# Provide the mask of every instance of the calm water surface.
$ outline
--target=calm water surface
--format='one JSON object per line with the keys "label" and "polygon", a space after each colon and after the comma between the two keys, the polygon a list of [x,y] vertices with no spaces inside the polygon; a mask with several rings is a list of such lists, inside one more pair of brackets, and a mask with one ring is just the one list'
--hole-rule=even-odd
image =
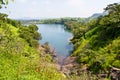
{"label": "calm water surface", "polygon": [[69,39],[72,37],[72,33],[65,30],[64,27],[65,29],[64,25],[54,24],[40,24],[36,25],[39,27],[39,32],[40,32],[42,36],[42,40],[40,40],[40,43],[43,44],[46,42],[48,42],[53,49],[54,47],[57,53],[58,58],[60,56],[61,56],[65,57],[69,55],[71,53],[69,52],[73,50],[73,45],[69,43]]}

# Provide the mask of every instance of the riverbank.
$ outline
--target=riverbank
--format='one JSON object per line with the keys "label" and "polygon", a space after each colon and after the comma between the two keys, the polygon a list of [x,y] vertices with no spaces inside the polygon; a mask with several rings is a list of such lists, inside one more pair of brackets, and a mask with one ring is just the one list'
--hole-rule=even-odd
{"label": "riverbank", "polygon": [[[70,78],[69,79],[70,80],[71,77],[75,76],[75,77],[79,78],[79,76],[83,76],[86,75],[87,71],[86,72],[86,67],[85,66],[81,69],[80,65],[81,64],[77,63],[77,57],[73,57],[70,55],[67,57],[59,57],[58,59],[57,53],[54,47],[53,49],[49,44],[50,43],[46,43],[43,45],[39,46],[38,50],[39,49],[41,51],[43,51],[41,56],[43,57],[47,57],[46,56],[50,58],[51,60],[51,62],[50,63],[46,63],[47,65],[52,66],[66,78]],[[77,80],[81,80],[81,78],[79,79],[75,79]],[[87,78],[88,77],[88,73],[86,77]],[[84,77],[83,80],[85,79]],[[85,74],[82,74],[83,73]]]}
{"label": "riverbank", "polygon": [[[67,76],[71,73],[71,70],[75,65],[79,65],[76,63],[76,57],[67,56],[69,57],[61,58],[61,59],[60,58],[58,59],[58,57],[57,57],[55,49],[50,48],[50,46],[47,45],[47,47],[49,47],[49,49],[48,48],[46,48],[46,45],[40,45],[38,49],[39,49],[39,51],[44,51],[42,52],[43,54],[42,55],[43,57],[46,56],[48,54],[51,56],[51,61],[53,62],[51,64],[55,66],[58,71],[66,75]],[[46,51],[46,49],[48,50]],[[48,51],[49,50],[49,51]]]}

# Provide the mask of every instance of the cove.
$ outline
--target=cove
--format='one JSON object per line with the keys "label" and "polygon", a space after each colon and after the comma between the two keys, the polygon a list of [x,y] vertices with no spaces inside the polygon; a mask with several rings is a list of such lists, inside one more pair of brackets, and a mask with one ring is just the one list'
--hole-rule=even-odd
{"label": "cove", "polygon": [[61,57],[64,58],[70,55],[70,53],[73,49],[73,45],[71,44],[69,40],[72,36],[72,33],[66,30],[65,31],[65,26],[64,25],[56,24],[37,24],[37,25],[39,29],[37,30],[41,33],[42,37],[42,40],[40,40],[40,44],[45,44],[43,43],[48,42],[51,47],[54,48],[55,48],[58,59],[59,58]]}

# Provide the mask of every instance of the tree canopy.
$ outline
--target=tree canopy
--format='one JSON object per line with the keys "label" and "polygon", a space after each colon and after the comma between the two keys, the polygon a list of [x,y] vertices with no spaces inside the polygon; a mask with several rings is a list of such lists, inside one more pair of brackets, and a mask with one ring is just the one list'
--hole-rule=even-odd
{"label": "tree canopy", "polygon": [[[120,21],[120,3],[113,3],[115,4],[111,4],[106,7],[105,10],[108,14],[104,16],[99,17],[97,20],[93,20],[83,25],[83,24],[78,26],[78,27],[71,29],[73,30],[73,34],[74,36],[72,40],[71,40],[74,45],[74,51],[72,55],[78,57],[78,61],[81,65],[86,66],[88,67],[86,68],[94,74],[101,74],[103,73],[108,75],[108,77],[112,77],[108,74],[111,74],[110,70],[114,67],[119,68],[120,68],[120,58],[118,58],[120,55]],[[67,25],[69,25],[69,27],[72,27],[73,23],[75,26],[75,22]],[[81,24],[80,22],[79,24]],[[77,23],[76,25],[78,25]]]}
{"label": "tree canopy", "polygon": [[1,8],[6,5],[7,5],[9,1],[15,1],[13,0],[0,0],[0,8]]}

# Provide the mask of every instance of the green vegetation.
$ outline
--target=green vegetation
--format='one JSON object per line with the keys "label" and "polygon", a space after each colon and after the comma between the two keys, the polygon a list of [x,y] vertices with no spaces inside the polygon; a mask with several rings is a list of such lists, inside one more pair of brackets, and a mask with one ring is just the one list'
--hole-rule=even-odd
{"label": "green vegetation", "polygon": [[86,21],[86,18],[75,18],[65,17],[67,18],[62,18],[50,19],[46,19],[40,20],[40,22],[38,23],[45,24],[65,24],[65,22],[73,21],[77,21],[82,22]]}
{"label": "green vegetation", "polygon": [[[0,0],[0,8],[2,8],[4,6],[6,9],[6,5],[7,5],[9,0]],[[15,0],[10,0],[13,1]]]}
{"label": "green vegetation", "polygon": [[[38,40],[42,39],[40,33],[37,32],[38,29],[36,25],[32,24],[28,25],[30,26],[26,26],[22,25],[19,21],[9,19],[6,14],[0,13],[0,80],[65,80],[65,76],[59,72],[58,72],[53,63],[52,60],[51,56],[48,54],[49,52],[46,53],[43,47],[40,46]],[[8,4],[8,0],[0,0],[0,7],[4,6],[4,5]]]}
{"label": "green vegetation", "polygon": [[[40,23],[55,24],[64,24],[67,28],[68,29],[72,31],[74,36],[71,40],[74,46],[74,50],[72,56],[76,56],[77,60],[80,65],[79,71],[80,69],[86,67],[87,72],[91,72],[91,75],[95,75],[99,78],[96,79],[100,79],[103,78],[103,77],[98,75],[101,74],[106,74],[106,76],[104,76],[105,79],[112,79],[113,76],[111,74],[111,69],[114,69],[119,70],[120,68],[120,3],[109,4],[105,9],[105,12],[108,12],[108,14],[104,16],[100,16],[99,18],[90,20],[83,18],[84,19],[78,18],[64,18],[56,19],[40,20],[42,21],[37,20],[36,22]],[[66,80],[66,78],[64,75],[57,71],[52,61],[52,58],[49,53],[50,49],[47,43],[45,45],[41,46],[40,46],[38,41],[42,38],[40,34],[37,32],[38,28],[35,24],[31,24],[27,26],[23,25],[18,21],[9,19],[6,14],[0,13],[0,80]],[[74,79],[78,80],[82,80],[87,79],[89,73],[85,72],[84,71],[81,75],[77,76],[73,74],[67,77],[70,80]],[[8,0],[0,0],[0,8],[8,4]]]}
{"label": "green vegetation", "polygon": [[85,66],[85,65],[87,66],[87,70],[91,71],[94,74],[100,74],[104,73],[109,75],[105,77],[110,77],[110,71],[113,67],[120,68],[120,44],[119,46],[120,42],[120,4],[118,3],[108,5],[105,9],[105,11],[109,14],[98,18],[97,20],[93,20],[87,23],[79,23],[79,24],[75,22],[71,22],[67,24],[72,29],[74,36],[72,40],[71,40],[74,45],[74,51],[72,55],[72,56],[76,56],[78,57],[78,61],[81,65]]}
{"label": "green vegetation", "polygon": [[21,24],[20,23],[20,22],[13,20],[11,20],[5,17],[3,17],[2,16],[6,14],[0,14],[0,18],[1,17],[3,18],[0,20],[0,80],[24,80],[22,79],[27,80],[62,80],[62,79],[64,80],[64,75],[63,77],[61,73],[59,73],[55,67],[52,62],[51,57],[50,55],[45,53],[44,50],[39,50],[38,47],[40,47],[38,41],[41,37],[39,33],[37,32],[38,28],[34,24],[28,25],[30,26],[25,26]]}

